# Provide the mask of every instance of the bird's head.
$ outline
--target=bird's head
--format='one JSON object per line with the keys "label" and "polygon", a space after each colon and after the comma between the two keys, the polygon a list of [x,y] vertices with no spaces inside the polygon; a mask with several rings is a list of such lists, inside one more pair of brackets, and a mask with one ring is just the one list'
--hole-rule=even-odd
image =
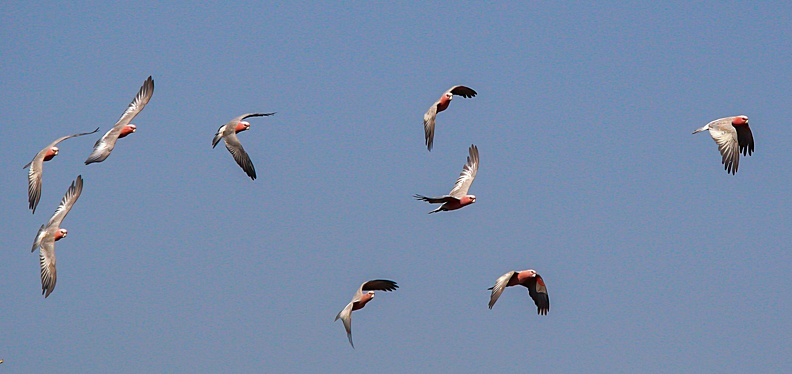
{"label": "bird's head", "polygon": [[741,116],[737,116],[732,120],[732,124],[735,126],[745,125],[748,124],[748,117],[744,115],[739,115]]}
{"label": "bird's head", "polygon": [[529,269],[524,272],[530,277],[535,277],[537,276],[537,272],[536,271],[532,269]]}
{"label": "bird's head", "polygon": [[476,202],[476,196],[474,195],[467,195],[461,198],[460,201],[463,206],[464,205],[468,205]]}
{"label": "bird's head", "polygon": [[51,160],[54,157],[59,153],[59,148],[55,146],[53,146],[45,153],[44,160],[45,161]]}
{"label": "bird's head", "polygon": [[66,237],[68,233],[68,230],[64,228],[60,228],[56,233],[55,235],[55,239],[56,241]]}
{"label": "bird's head", "polygon": [[121,138],[125,137],[130,134],[135,132],[137,127],[133,124],[129,124],[122,128],[120,133],[119,134],[119,138]]}
{"label": "bird's head", "polygon": [[241,121],[236,125],[235,130],[236,134],[237,133],[248,130],[250,127],[250,123],[246,121]]}

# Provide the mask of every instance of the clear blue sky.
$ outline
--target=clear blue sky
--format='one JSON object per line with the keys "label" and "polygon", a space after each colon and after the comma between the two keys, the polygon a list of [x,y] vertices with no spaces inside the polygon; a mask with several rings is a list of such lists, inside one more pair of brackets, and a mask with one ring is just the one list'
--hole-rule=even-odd
{"label": "clear blue sky", "polygon": [[[136,2],[35,5],[26,1],[0,3],[0,93],[1,165],[0,355],[3,373],[284,372],[792,372],[791,183],[792,4],[779,2],[527,4],[351,3],[328,5],[297,3],[242,5]],[[35,216],[27,208],[27,171],[20,167],[58,136],[111,127],[149,74],[157,85],[151,102],[135,120],[138,132],[122,139],[105,163],[83,165],[98,134],[63,141],[60,156],[45,164],[43,194]],[[38,255],[29,252],[38,227],[47,220],[78,173],[85,179],[84,192],[63,224],[70,235],[57,243],[58,283],[50,298],[40,296]],[[725,173],[715,144],[707,134],[690,133],[715,118],[748,114],[756,141],[755,155],[742,158],[737,176]],[[433,207],[410,196],[447,194],[461,169],[470,144],[478,145],[482,162],[472,190],[478,201],[463,210],[426,215]],[[524,289],[508,288],[493,310],[487,309],[488,289],[506,271],[534,268],[544,277],[551,297],[551,313],[540,317]],[[223,147],[210,148],[216,128],[240,113],[277,111],[275,117],[251,118],[252,128],[239,135],[260,176],[251,182]],[[397,292],[380,294],[353,318],[354,351],[335,317],[363,280],[389,278],[401,285]],[[438,118],[433,152],[425,150],[421,116],[443,91],[456,84],[468,85],[480,93],[473,99],[458,98]]]}

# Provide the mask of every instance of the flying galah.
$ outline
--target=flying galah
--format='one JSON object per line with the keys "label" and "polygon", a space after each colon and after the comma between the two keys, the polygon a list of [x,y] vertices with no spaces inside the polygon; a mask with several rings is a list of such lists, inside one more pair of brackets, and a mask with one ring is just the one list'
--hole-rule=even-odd
{"label": "flying galah", "polygon": [[23,169],[30,167],[28,175],[29,189],[28,187],[29,203],[29,208],[34,212],[40,200],[42,185],[43,162],[48,161],[55,157],[59,152],[59,148],[55,146],[64,140],[75,137],[91,134],[96,132],[100,129],[97,127],[94,131],[85,133],[79,133],[61,137],[52,142],[46,147],[37,153],[33,160],[24,166]]}
{"label": "flying galah", "polygon": [[149,101],[153,94],[154,88],[154,83],[150,75],[139,90],[137,94],[128,107],[113,127],[96,142],[93,150],[85,162],[86,165],[96,162],[102,162],[108,157],[114,148],[117,140],[126,136],[136,131],[136,126],[130,123],[135,116],[141,111]]}
{"label": "flying galah", "polygon": [[236,133],[250,129],[250,123],[243,120],[250,117],[273,116],[275,112],[271,113],[250,113],[241,115],[233,119],[219,128],[212,141],[213,149],[221,139],[224,139],[226,147],[233,157],[236,162],[252,180],[256,180],[256,174],[254,166],[248,155],[242,146],[236,134]]}
{"label": "flying galah", "polygon": [[469,149],[469,155],[466,163],[453,188],[448,195],[440,197],[428,197],[417,194],[413,196],[418,200],[422,200],[433,204],[438,203],[444,203],[435,210],[429,212],[429,214],[441,211],[447,211],[459,209],[470,204],[474,203],[476,199],[475,195],[467,195],[468,191],[473,181],[476,176],[479,164],[479,154],[476,145],[471,145]]}
{"label": "flying galah", "polygon": [[60,227],[61,223],[73,206],[81,194],[83,186],[83,179],[79,175],[74,183],[73,182],[62,199],[60,204],[46,225],[41,226],[36,236],[31,252],[40,247],[40,258],[42,293],[46,298],[54,290],[57,278],[56,269],[55,242],[67,236],[68,231]]}
{"label": "flying galah", "polygon": [[341,319],[347,333],[348,339],[354,349],[354,345],[352,340],[351,323],[351,313],[355,310],[361,309],[374,297],[375,291],[393,291],[399,287],[395,282],[389,280],[377,279],[364,282],[357,291],[352,299],[337,315],[334,321]]}
{"label": "flying galah", "polygon": [[545,284],[541,276],[533,269],[519,271],[511,271],[503,275],[497,279],[495,285],[488,290],[492,290],[491,297],[489,303],[490,310],[494,305],[506,287],[521,285],[527,288],[530,296],[538,308],[538,314],[542,315],[546,315],[550,308],[549,298]]}
{"label": "flying galah", "polygon": [[443,94],[427,111],[424,115],[424,120],[425,140],[428,150],[432,151],[433,143],[436,114],[445,110],[446,110],[452,100],[454,95],[458,95],[467,98],[476,97],[477,92],[470,88],[465,86],[458,85],[452,87]]}
{"label": "flying galah", "polygon": [[694,131],[693,134],[708,130],[711,137],[715,141],[722,156],[722,162],[727,173],[735,174],[738,169],[740,152],[746,156],[751,155],[754,150],[754,141],[748,121],[748,117],[744,115],[728,117],[715,120],[700,128]]}

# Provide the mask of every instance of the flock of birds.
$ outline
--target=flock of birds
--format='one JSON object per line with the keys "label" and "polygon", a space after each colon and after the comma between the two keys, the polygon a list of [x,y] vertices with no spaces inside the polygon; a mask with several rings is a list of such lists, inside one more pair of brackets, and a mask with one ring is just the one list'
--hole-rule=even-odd
{"label": "flock of birds", "polygon": [[[81,194],[84,180],[79,174],[72,183],[49,221],[40,227],[33,243],[32,252],[40,248],[40,270],[42,293],[46,299],[53,291],[57,281],[55,247],[55,242],[67,236],[68,231],[60,225]],[[717,145],[722,157],[722,163],[727,173],[735,174],[738,170],[740,153],[750,156],[754,150],[754,140],[746,116],[740,115],[715,120],[696,130],[692,134],[708,130]],[[115,125],[96,142],[91,153],[85,161],[85,165],[102,162],[110,155],[118,140],[136,131],[136,126],[130,122],[142,110],[152,97],[154,89],[153,78],[149,76]],[[433,204],[443,204],[428,213],[457,210],[476,202],[476,196],[467,194],[479,168],[479,151],[475,145],[470,145],[467,160],[451,191],[446,196],[430,197],[415,194],[414,198]],[[498,278],[493,286],[488,307],[492,308],[506,287],[524,286],[535,303],[539,315],[546,315],[550,308],[548,292],[544,280],[534,269],[519,271],[509,271]],[[236,134],[249,129],[251,124],[244,119],[255,117],[273,116],[274,113],[248,113],[236,117],[219,128],[212,141],[213,149],[222,139],[235,161],[252,180],[256,180],[256,172],[252,162]],[[28,196],[29,208],[34,213],[41,197],[43,164],[57,155],[59,151],[57,144],[67,139],[97,133],[98,128],[90,132],[69,135],[58,138],[36,154],[32,161],[22,168],[28,168]],[[351,315],[353,311],[361,309],[374,298],[375,291],[394,291],[399,287],[394,281],[382,279],[365,281],[357,290],[352,299],[337,315],[335,320],[342,319],[350,344],[354,347],[351,332]],[[447,109],[455,95],[467,98],[475,97],[477,92],[466,86],[457,85],[446,91],[424,114],[425,143],[428,150],[432,151],[437,114]]]}

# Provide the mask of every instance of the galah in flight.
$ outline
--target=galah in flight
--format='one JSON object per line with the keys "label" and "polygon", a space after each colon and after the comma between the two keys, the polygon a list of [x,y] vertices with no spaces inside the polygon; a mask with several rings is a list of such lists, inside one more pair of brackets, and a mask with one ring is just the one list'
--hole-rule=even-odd
{"label": "galah in flight", "polygon": [[470,88],[465,86],[458,85],[452,87],[443,94],[427,111],[424,115],[424,121],[425,139],[426,145],[429,151],[432,151],[436,116],[438,113],[447,109],[455,94],[467,98],[476,97],[477,92]]}
{"label": "galah in flight", "polygon": [[709,130],[709,134],[716,143],[722,156],[722,162],[727,173],[735,174],[738,170],[740,153],[746,156],[751,155],[754,150],[754,139],[748,121],[748,117],[744,115],[728,117],[715,120],[700,128],[695,130],[693,134]]}
{"label": "galah in flight", "polygon": [[355,310],[361,309],[374,297],[375,291],[393,291],[398,288],[398,285],[391,280],[377,279],[364,282],[359,288],[350,302],[339,312],[335,318],[335,321],[341,319],[347,333],[348,339],[354,349],[354,345],[352,340],[351,321],[351,313]]}
{"label": "galah in flight", "polygon": [[256,180],[256,174],[254,166],[247,153],[242,146],[236,134],[236,133],[250,129],[250,123],[243,120],[250,117],[273,116],[275,112],[272,113],[250,113],[241,115],[233,119],[224,125],[220,126],[212,141],[212,147],[214,148],[222,138],[225,142],[226,147],[233,157],[236,162],[252,180]]}
{"label": "galah in flight", "polygon": [[488,289],[492,291],[489,303],[490,310],[494,305],[506,287],[521,285],[528,288],[528,292],[537,307],[538,314],[542,315],[546,315],[550,308],[549,298],[545,284],[541,276],[533,269],[519,271],[511,271],[503,275],[497,279],[495,285]]}
{"label": "galah in flight", "polygon": [[124,112],[114,126],[97,141],[92,152],[85,162],[86,165],[97,162],[102,162],[108,157],[114,148],[117,140],[126,136],[136,131],[136,126],[130,123],[135,116],[142,111],[152,96],[154,91],[154,83],[151,76],[149,76],[139,90],[137,94]]}
{"label": "galah in flight", "polygon": [[42,186],[43,162],[48,161],[55,157],[59,153],[59,149],[56,145],[64,140],[75,137],[91,134],[96,132],[100,129],[97,127],[94,131],[85,133],[79,133],[61,137],[57,139],[36,154],[32,161],[25,165],[23,169],[29,167],[28,178],[29,186],[28,190],[29,202],[29,207],[34,214],[40,199]]}
{"label": "galah in flight", "polygon": [[83,186],[83,179],[79,175],[76,180],[71,185],[62,199],[60,204],[50,219],[47,224],[41,226],[36,236],[31,252],[40,247],[40,272],[42,288],[42,296],[48,297],[53,291],[55,287],[57,278],[56,268],[55,241],[59,240],[67,236],[68,231],[60,226],[63,220],[69,212],[81,194]]}
{"label": "galah in flight", "polygon": [[475,195],[467,195],[468,191],[472,183],[476,176],[479,165],[479,154],[476,145],[471,145],[469,149],[469,154],[467,161],[454,186],[448,195],[437,197],[428,197],[417,194],[413,196],[418,200],[422,200],[432,204],[439,203],[443,204],[436,209],[429,212],[429,214],[441,211],[447,211],[459,209],[470,204],[474,203],[476,199]]}

